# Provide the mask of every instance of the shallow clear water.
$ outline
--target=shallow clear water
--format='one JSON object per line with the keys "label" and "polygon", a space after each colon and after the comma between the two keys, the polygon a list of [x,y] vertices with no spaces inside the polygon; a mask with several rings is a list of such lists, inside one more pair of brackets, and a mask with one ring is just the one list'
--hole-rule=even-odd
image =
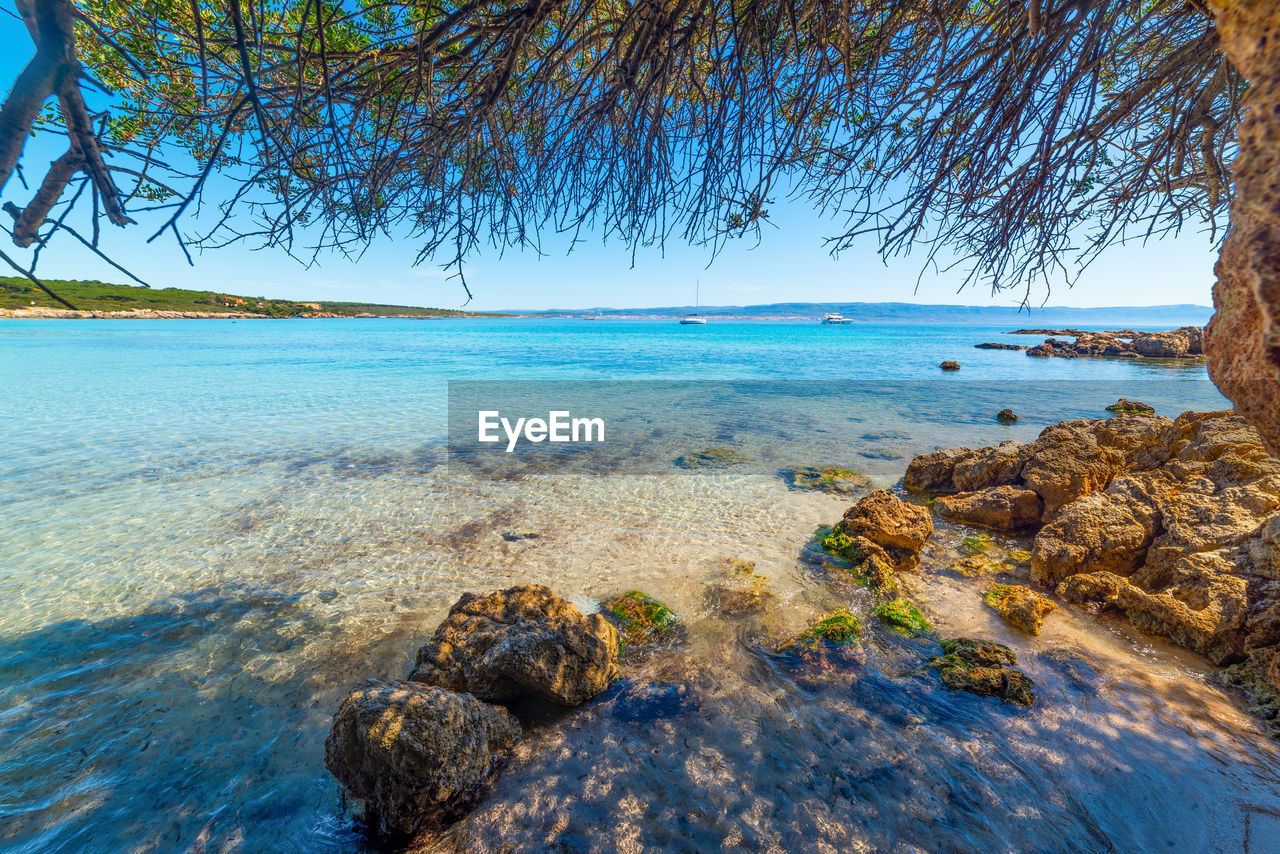
{"label": "shallow clear water", "polygon": [[[999,328],[720,323],[694,328],[653,321],[4,321],[0,334],[0,849],[17,851],[350,850],[361,845],[321,754],[329,717],[351,683],[370,675],[404,676],[415,648],[461,592],[542,581],[583,605],[636,586],[667,600],[684,615],[689,635],[676,649],[629,664],[629,680],[685,683],[700,700],[694,707],[636,706],[625,684],[592,706],[528,727],[526,740],[476,813],[429,844],[442,850],[703,850],[740,847],[752,850],[1275,850],[1280,824],[1278,754],[1237,700],[1204,683],[1204,661],[1078,611],[1060,609],[1037,640],[1011,634],[980,605],[982,583],[947,572],[963,532],[943,526],[911,590],[944,633],[976,632],[1009,642],[1043,691],[1031,713],[936,689],[931,676],[912,673],[930,645],[880,632],[872,618],[865,657],[820,677],[770,653],[774,640],[835,606],[867,611],[869,602],[806,556],[813,530],[838,518],[849,500],[788,489],[774,467],[837,463],[892,485],[916,451],[1024,438],[1065,417],[1095,417],[1120,395],[1149,401],[1165,414],[1226,406],[1199,365],[1028,359],[1020,353],[971,349],[1003,335]],[[622,468],[609,474],[446,465],[446,382],[468,380],[752,380],[713,405],[713,415],[651,441],[657,460],[725,443],[762,462],[744,473]],[[744,623],[714,617],[702,596],[724,557],[754,560],[776,597],[765,617]],[[763,392],[758,381],[791,381],[827,395]],[[1011,429],[990,416],[1005,405],[1023,416]],[[948,357],[965,365],[957,376],[936,369]]]}

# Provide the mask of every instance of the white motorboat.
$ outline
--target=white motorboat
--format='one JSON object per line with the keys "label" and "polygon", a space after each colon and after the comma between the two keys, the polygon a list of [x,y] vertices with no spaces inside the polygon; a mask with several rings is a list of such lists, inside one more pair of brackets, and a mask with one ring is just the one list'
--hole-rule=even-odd
{"label": "white motorboat", "polygon": [[820,323],[827,325],[843,325],[850,324],[854,321],[838,313],[826,313]]}

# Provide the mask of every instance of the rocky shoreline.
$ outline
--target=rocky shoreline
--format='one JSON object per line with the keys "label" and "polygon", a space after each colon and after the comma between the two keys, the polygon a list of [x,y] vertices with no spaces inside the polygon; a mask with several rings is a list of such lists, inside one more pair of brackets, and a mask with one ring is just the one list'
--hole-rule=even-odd
{"label": "rocky shoreline", "polygon": [[1201,653],[1225,669],[1224,679],[1247,690],[1263,716],[1277,725],[1280,689],[1280,461],[1270,456],[1252,426],[1231,412],[1185,413],[1175,419],[1129,412],[1108,419],[1065,422],[1049,427],[1032,443],[1009,441],[981,449],[951,448],[916,457],[903,480],[906,488],[931,497],[940,515],[963,524],[1034,533],[1030,565],[1031,581],[1066,601],[1125,615],[1135,627]]}
{"label": "rocky shoreline", "polygon": [[[1129,329],[1104,331],[1088,331],[1070,328],[1062,329],[1021,329],[1006,333],[1013,335],[1053,335],[1040,344],[1031,346],[992,342],[986,342],[975,345],[977,349],[1000,350],[1022,350],[1029,357],[1055,357],[1062,358],[1103,357],[1133,359],[1154,358],[1185,359],[1203,357],[1203,328],[1188,326],[1174,330],[1150,332],[1141,332]],[[1063,340],[1068,337],[1074,340]]]}
{"label": "rocky shoreline", "polygon": [[267,319],[268,315],[240,312],[175,311],[148,309],[135,309],[115,311],[98,311],[32,307],[15,309],[0,309],[0,319]]}
{"label": "rocky shoreline", "polygon": [[[913,458],[903,480],[906,496],[870,488],[847,471],[838,491],[833,476],[789,477],[789,486],[837,495],[860,495],[835,525],[817,532],[804,560],[840,599],[859,587],[870,602],[868,617],[841,606],[797,633],[780,636],[758,619],[781,603],[749,560],[726,559],[706,589],[705,604],[717,618],[757,627],[741,636],[759,656],[790,672],[798,685],[841,685],[868,668],[864,646],[898,634],[902,675],[928,690],[966,691],[1016,715],[1035,705],[1041,686],[1021,668],[1014,650],[987,637],[941,637],[911,593],[920,572],[936,572],[935,517],[950,535],[962,531],[962,555],[946,568],[1005,623],[1032,638],[1067,605],[1124,615],[1135,628],[1199,652],[1223,669],[1219,678],[1253,698],[1256,713],[1276,726],[1280,687],[1280,461],[1269,456],[1252,427],[1231,412],[1186,413],[1174,420],[1153,415],[1134,401],[1120,401],[1112,418],[1064,422],[1047,428],[1033,442],[938,450]],[[463,595],[420,648],[407,680],[370,680],[358,685],[340,706],[326,743],[325,764],[349,794],[363,803],[365,832],[392,844],[427,838],[483,802],[497,772],[522,740],[579,708],[609,703],[619,719],[667,717],[706,705],[695,679],[648,682],[627,673],[645,660],[672,655],[688,642],[682,618],[660,601],[636,589],[604,599],[589,614],[542,585]],[[994,546],[985,529],[1031,538],[1030,551]]]}

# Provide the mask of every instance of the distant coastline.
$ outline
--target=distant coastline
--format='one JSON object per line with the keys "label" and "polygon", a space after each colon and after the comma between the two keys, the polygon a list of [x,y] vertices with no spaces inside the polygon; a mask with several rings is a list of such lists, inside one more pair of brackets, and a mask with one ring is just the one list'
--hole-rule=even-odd
{"label": "distant coastline", "polygon": [[[935,305],[895,302],[822,302],[818,303],[778,303],[744,306],[700,306],[697,313],[710,320],[817,321],[826,313],[839,313],[859,323],[909,323],[934,322],[997,325],[1007,323],[1025,327],[1030,320],[1042,326],[1203,326],[1213,314],[1213,307],[1191,304],[1084,308],[1049,306],[1027,309],[1011,306]],[[607,308],[530,310],[508,309],[502,312],[511,316],[612,319],[672,319],[682,317],[694,310],[692,305],[645,308]]]}
{"label": "distant coastline", "polygon": [[[76,308],[68,309],[25,279],[0,276],[0,319],[256,319],[279,318],[487,318],[653,320],[673,320],[693,312],[694,306],[671,306],[646,308],[524,309],[484,312],[372,303],[292,300],[173,288],[161,289],[91,281],[49,280],[45,284]],[[828,313],[839,313],[856,323],[903,324],[933,323],[991,325],[1086,327],[1112,328],[1125,327],[1171,328],[1204,325],[1213,313],[1212,307],[1190,304],[1083,308],[1047,306],[1028,310],[1013,306],[935,305],[894,302],[791,303],[738,306],[700,306],[697,313],[711,321],[816,322]]]}
{"label": "distant coastline", "polygon": [[0,318],[59,319],[242,319],[338,317],[359,318],[391,317],[398,318],[495,317],[502,315],[460,310],[350,302],[289,300],[174,288],[155,288],[106,283],[94,280],[46,280],[46,285],[75,308],[60,303],[27,279],[0,276]]}
{"label": "distant coastline", "polygon": [[24,308],[0,308],[0,319],[109,319],[132,320],[163,319],[186,319],[253,320],[333,318],[348,319],[412,319],[425,320],[459,318],[499,318],[508,316],[494,314],[441,311],[437,313],[341,313],[321,311],[282,315],[273,315],[250,312],[231,312],[172,310],[165,309],[77,310],[43,307],[28,307]]}

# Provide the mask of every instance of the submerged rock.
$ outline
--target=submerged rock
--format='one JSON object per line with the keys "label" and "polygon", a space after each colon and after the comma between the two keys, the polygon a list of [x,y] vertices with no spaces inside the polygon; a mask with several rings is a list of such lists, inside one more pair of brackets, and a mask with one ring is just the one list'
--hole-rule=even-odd
{"label": "submerged rock", "polygon": [[679,621],[675,612],[654,597],[640,591],[634,590],[614,597],[604,603],[602,609],[618,628],[626,644],[636,646],[651,642],[669,634],[677,627]]}
{"label": "submerged rock", "polygon": [[1039,635],[1044,619],[1056,609],[1056,603],[1037,592],[1023,585],[994,585],[984,597],[984,602],[997,611],[1001,618],[1033,635]]}
{"label": "submerged rock", "polygon": [[681,468],[727,468],[749,462],[749,458],[737,450],[730,448],[713,447],[697,452],[683,455],[675,459],[675,464]]}
{"label": "submerged rock", "polygon": [[996,420],[1004,424],[1012,424],[1017,422],[1019,418],[1011,409],[1006,408],[999,411],[996,415]]}
{"label": "submerged rock", "polygon": [[440,818],[472,796],[521,735],[518,721],[504,709],[483,703],[471,696],[411,682],[371,679],[357,687],[341,704],[325,743],[325,765],[351,795],[367,803],[369,827],[405,836]]}
{"label": "submerged rock", "polygon": [[942,362],[939,366],[942,371],[958,371],[961,367],[959,363],[951,360],[947,360]]}
{"label": "submerged rock", "polygon": [[793,648],[812,649],[824,644],[841,645],[855,643],[861,638],[861,624],[857,616],[847,609],[842,608],[817,620],[810,628],[781,644],[778,648],[779,653]]}
{"label": "submerged rock", "polygon": [[720,582],[708,587],[705,596],[710,607],[722,615],[732,617],[745,616],[763,613],[773,599],[773,595],[767,588],[767,579],[756,572],[754,562],[729,559],[723,562]]}
{"label": "submerged rock", "polygon": [[564,705],[577,705],[601,692],[617,673],[618,637],[616,630],[601,615],[586,615],[542,584],[511,588],[484,596],[468,592],[458,600],[428,642],[419,651],[411,680],[471,694],[488,701],[504,701],[533,693]]}
{"label": "submerged rock", "polygon": [[631,723],[644,723],[674,717],[699,710],[701,706],[701,699],[692,686],[684,682],[661,682],[657,683],[630,683],[624,685],[609,705],[609,710],[615,718]]}
{"label": "submerged rock", "polygon": [[943,685],[952,690],[962,690],[982,696],[996,697],[1018,705],[1029,707],[1035,700],[1034,682],[1020,671],[1012,668],[1016,661],[1016,656],[1007,646],[993,642],[970,638],[956,638],[941,642],[943,655],[929,661],[925,667],[937,670]]}
{"label": "submerged rock", "polygon": [[798,489],[807,489],[843,495],[854,495],[866,490],[870,485],[870,480],[865,476],[852,471],[833,467],[805,467],[789,469],[783,472],[784,480],[792,487]]}

